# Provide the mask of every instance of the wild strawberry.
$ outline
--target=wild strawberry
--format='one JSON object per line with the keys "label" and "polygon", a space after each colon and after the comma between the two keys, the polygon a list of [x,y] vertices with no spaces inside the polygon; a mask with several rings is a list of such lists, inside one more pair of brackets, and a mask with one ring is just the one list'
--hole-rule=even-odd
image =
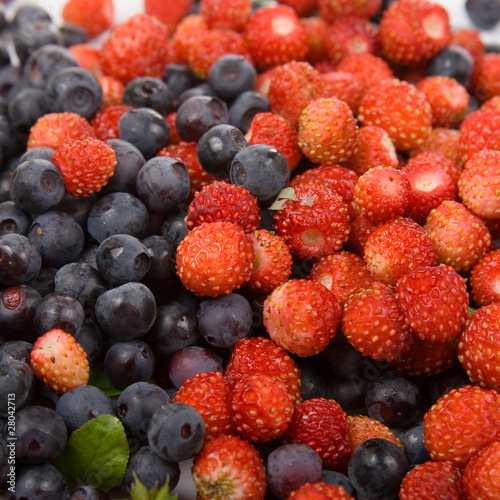
{"label": "wild strawberry", "polygon": [[95,134],[94,130],[86,119],[75,113],[65,112],[60,113],[50,113],[43,116],[38,119],[31,129],[28,137],[27,146],[27,150],[37,147],[43,146],[55,149],[67,141],[74,140],[80,140],[90,138],[95,138]]}
{"label": "wild strawberry", "polygon": [[454,164],[449,160],[440,154],[436,153],[421,153],[409,159],[401,171],[410,184],[410,188],[409,201],[405,211],[404,215],[414,220],[420,224],[424,224],[427,216],[433,208],[436,208],[444,200],[457,200],[457,191],[455,179],[452,178],[450,174],[456,175],[461,173],[461,169]]}
{"label": "wild strawberry", "polygon": [[433,127],[447,127],[452,128],[460,124],[467,114],[469,103],[469,95],[466,88],[456,80],[452,78],[444,76],[429,76],[424,78],[417,84],[417,88],[424,93],[431,107],[432,113],[432,123]]}
{"label": "wild strawberry", "polygon": [[170,128],[170,137],[169,146],[176,145],[177,145],[182,141],[180,137],[176,128],[175,122],[176,122],[177,113],[174,111],[166,116],[165,119],[167,122]]}
{"label": "wild strawberry", "polygon": [[298,184],[285,194],[283,198],[278,198],[275,213],[275,230],[285,241],[292,253],[302,258],[317,258],[339,250],[348,238],[350,225],[347,205],[340,196],[317,181],[312,181]]}
{"label": "wild strawberry", "polygon": [[204,445],[202,449],[194,458],[191,473],[198,500],[212,500],[215,494],[220,498],[237,498],[241,500],[263,500],[265,496],[266,484],[266,474],[262,459],[256,449],[247,440],[234,436],[227,436],[223,435],[211,440]]}
{"label": "wild strawberry", "polygon": [[270,336],[276,343],[288,351],[302,357],[314,355],[324,350],[328,344],[336,335],[342,313],[342,307],[334,295],[325,287],[316,281],[305,279],[291,279],[273,290],[264,303],[263,317],[264,325]]}
{"label": "wild strawberry", "polygon": [[272,340],[268,338],[258,337],[240,339],[235,345],[225,369],[225,375],[231,388],[240,380],[252,374],[260,374],[276,378],[284,383],[295,406],[299,405],[302,402],[300,388],[301,384],[300,373],[295,363],[285,349],[281,347]]}
{"label": "wild strawberry", "polygon": [[482,111],[489,111],[491,110],[496,111],[500,111],[500,95],[496,96],[495,96],[481,104],[479,109]]}
{"label": "wild strawberry", "polygon": [[189,51],[194,45],[198,44],[202,37],[208,30],[204,18],[199,14],[191,14],[184,17],[177,25],[171,37],[173,49],[182,62],[187,63]]}
{"label": "wild strawberry", "polygon": [[466,464],[461,481],[466,498],[475,498],[483,500],[494,500],[500,497],[500,440],[492,443],[483,449]]}
{"label": "wild strawberry", "polygon": [[176,257],[177,274],[187,289],[201,296],[216,296],[227,294],[240,287],[250,276],[254,258],[253,247],[248,237],[240,226],[227,221],[205,222],[191,230],[180,243],[177,248]]}
{"label": "wild strawberry", "polygon": [[287,500],[355,500],[346,491],[343,486],[338,486],[320,481],[316,483],[305,483],[288,496]]}
{"label": "wild strawberry", "polygon": [[471,76],[470,85],[470,89],[473,95],[482,103],[495,96],[500,94],[500,54],[492,53],[487,53],[479,57],[474,66]]}
{"label": "wild strawberry", "polygon": [[439,342],[430,341],[421,339],[416,333],[412,332],[412,339],[410,342],[410,349],[400,358],[391,363],[391,367],[410,376],[423,376],[428,377],[442,373],[452,368],[458,361],[456,349],[453,343],[453,339],[449,341]]}
{"label": "wild strawberry", "polygon": [[308,49],[306,35],[299,18],[294,9],[286,5],[277,4],[258,9],[252,14],[244,29],[244,36],[249,49],[258,70],[264,70],[293,61],[300,61],[304,59]]}
{"label": "wild strawberry", "polygon": [[336,297],[339,302],[343,306],[348,298],[352,295],[371,287],[373,279],[367,269],[365,261],[358,255],[349,251],[343,250],[323,257],[313,263],[308,279],[311,279],[320,283],[330,290]]}
{"label": "wild strawberry", "polygon": [[101,65],[106,75],[112,76],[126,83],[137,77],[146,75],[161,78],[165,67],[169,62],[173,62],[172,48],[167,26],[155,17],[144,14],[136,14],[116,27],[104,41],[101,50]]}
{"label": "wild strawberry", "polygon": [[467,115],[459,127],[460,135],[459,149],[461,162],[464,164],[473,156],[484,149],[490,149],[493,144],[500,139],[500,110],[492,109],[488,110],[484,110],[479,109]]}
{"label": "wild strawberry", "polygon": [[398,151],[407,151],[415,148],[425,141],[431,131],[432,119],[431,107],[423,93],[405,81],[394,78],[384,80],[367,91],[360,103],[358,117],[363,126],[374,125],[383,128],[389,135]]}
{"label": "wild strawberry", "polygon": [[356,74],[345,71],[328,71],[319,75],[316,80],[320,89],[321,97],[335,97],[347,103],[352,112],[356,116],[358,112],[360,102],[365,92],[365,85]]}
{"label": "wild strawberry", "polygon": [[353,15],[366,18],[370,18],[378,12],[382,5],[382,0],[354,0],[318,0],[319,15],[329,23],[333,22],[337,18],[341,16]]}
{"label": "wild strawberry", "polygon": [[427,0],[402,0],[393,3],[383,14],[380,23],[380,36],[383,54],[386,58],[394,63],[408,66],[429,60],[448,45],[451,35],[451,29],[448,13],[444,7],[440,5]]}
{"label": "wild strawberry", "polygon": [[346,163],[346,166],[352,169],[360,176],[372,168],[379,166],[398,168],[400,162],[394,145],[389,135],[383,128],[376,126],[364,126],[359,128],[358,133],[357,147],[353,154]]}
{"label": "wild strawberry", "polygon": [[271,111],[287,119],[294,127],[298,126],[300,116],[304,108],[311,102],[318,97],[318,90],[316,80],[320,73],[308,63],[304,61],[295,61],[275,67],[271,73],[269,88],[267,95],[269,102]]}
{"label": "wild strawberry", "polygon": [[252,4],[251,0],[202,0],[200,3],[200,13],[209,29],[230,29],[236,31],[242,31],[249,19],[251,14]]}
{"label": "wild strawberry", "polygon": [[157,18],[168,27],[169,34],[173,33],[178,24],[189,12],[194,3],[194,0],[182,0],[174,2],[165,2],[161,0],[144,0],[144,10],[145,14],[156,17]]}
{"label": "wild strawberry", "polygon": [[278,0],[278,3],[286,5],[294,9],[298,16],[302,18],[313,15],[317,6],[317,0]]}
{"label": "wild strawberry", "polygon": [[457,166],[458,175],[452,175],[455,185],[458,180],[460,169],[458,168],[461,164],[460,143],[460,130],[438,127],[432,129],[428,137],[419,145],[414,149],[409,151],[410,156],[414,156],[421,153],[429,153],[429,152],[441,154]]}
{"label": "wild strawberry", "polygon": [[282,435],[286,430],[292,418],[295,406],[284,383],[277,378],[263,374],[252,374],[244,377],[234,384],[231,394],[231,400],[234,423],[237,431],[242,437],[252,442],[268,442]]}
{"label": "wild strawberry", "polygon": [[301,18],[300,20],[306,35],[308,50],[305,56],[306,61],[313,65],[327,60],[326,40],[329,26],[322,18],[315,16]]}
{"label": "wild strawberry", "polygon": [[110,177],[114,174],[114,170],[117,162],[115,153],[112,147],[105,142],[97,139],[84,139],[66,142],[55,151],[51,160],[58,168],[62,173],[65,183],[67,192],[76,197],[87,197],[92,194],[98,192],[102,187],[106,185]]}
{"label": "wild strawberry", "polygon": [[97,139],[104,141],[111,139],[119,139],[120,133],[119,135],[118,122],[122,115],[131,109],[127,104],[119,104],[117,105],[111,105],[100,111],[93,117],[90,123],[94,130]]}
{"label": "wild strawberry", "polygon": [[321,457],[325,468],[335,468],[349,449],[348,434],[348,417],[337,402],[332,399],[320,398],[312,398],[304,401],[296,408],[291,422],[286,432],[282,438],[285,442],[306,444],[314,449]]}
{"label": "wild strawberry", "polygon": [[96,78],[97,79],[101,87],[103,94],[103,100],[102,104],[101,109],[104,109],[112,105],[118,105],[123,103],[123,96],[125,89],[124,83],[114,77],[108,76],[103,75]]}
{"label": "wild strawberry", "polygon": [[375,279],[390,284],[395,285],[400,277],[408,272],[422,267],[435,265],[437,256],[433,241],[427,231],[412,220],[404,217],[399,217],[377,226],[368,237],[364,247],[364,258],[367,264],[367,268]]}
{"label": "wild strawberry", "polygon": [[470,54],[475,62],[485,53],[485,44],[482,38],[481,30],[473,28],[460,28],[452,30],[451,37],[449,45],[457,45],[467,50]]}
{"label": "wild strawberry", "polygon": [[400,500],[414,500],[417,498],[426,498],[430,499],[447,498],[460,500],[464,498],[461,483],[462,471],[450,463],[443,462],[428,461],[417,465],[409,471],[403,479],[400,487],[399,496]]}
{"label": "wild strawberry", "polygon": [[474,266],[471,270],[469,278],[469,282],[471,289],[471,294],[475,305],[481,307],[496,302],[500,302],[500,292],[498,285],[500,282],[500,250],[495,250],[485,254]]}
{"label": "wild strawberry", "polygon": [[268,112],[262,112],[254,115],[248,131],[245,135],[248,145],[259,144],[266,144],[274,147],[282,153],[287,160],[290,170],[293,171],[297,166],[303,155],[298,143],[298,133],[295,127],[284,117],[274,113]]}
{"label": "wild strawberry", "polygon": [[435,342],[449,340],[461,332],[467,318],[469,302],[467,289],[465,281],[451,266],[441,265],[424,267],[408,272],[398,280],[396,296],[399,304],[405,315],[405,319],[410,328],[423,339]]}
{"label": "wild strawberry", "polygon": [[491,243],[491,236],[488,229],[482,220],[470,212],[460,201],[446,200],[430,212],[423,227],[434,245],[438,262],[450,265],[457,271],[469,271],[483,256],[489,248]]}
{"label": "wild strawberry", "polygon": [[87,34],[89,38],[93,38],[99,35],[111,27],[113,23],[114,9],[112,0],[67,0],[64,4],[61,15],[64,22],[74,24],[82,28]]}
{"label": "wild strawberry", "polygon": [[408,204],[409,200],[411,187],[410,183],[400,170],[390,167],[382,166],[378,166],[370,169],[360,176],[354,188],[354,202],[358,213],[377,223],[385,222],[398,216],[403,215]]}
{"label": "wild strawberry", "polygon": [[69,52],[77,59],[79,66],[89,71],[96,77],[102,76],[102,70],[100,62],[100,50],[93,46],[88,43],[83,43],[74,45],[68,48]]}
{"label": "wild strawberry", "polygon": [[374,229],[380,225],[373,222],[364,216],[358,215],[355,219],[351,221],[349,237],[346,243],[349,250],[361,256],[364,256],[364,247],[369,236]]}
{"label": "wild strawberry", "polygon": [[412,334],[405,321],[404,315],[391,288],[387,285],[374,283],[371,288],[350,296],[345,303],[342,318],[342,331],[349,343],[364,356],[380,361],[394,362],[410,349]]}
{"label": "wild strawberry", "polygon": [[500,391],[500,334],[498,328],[498,322],[500,318],[500,304],[494,303],[479,308],[468,317],[468,321],[459,338],[457,344],[458,359],[471,380],[485,387]]}
{"label": "wild strawberry", "polygon": [[292,256],[284,240],[278,235],[271,231],[264,229],[259,229],[249,234],[254,250],[255,257],[251,275],[245,286],[253,290],[265,293],[270,293],[273,289],[287,281],[291,275],[292,267]]}
{"label": "wild strawberry", "polygon": [[158,152],[157,156],[165,156],[175,158],[185,164],[188,170],[190,182],[190,195],[189,200],[193,199],[195,193],[216,180],[214,177],[207,173],[200,164],[196,153],[197,143],[193,142],[190,143],[180,140],[176,143],[171,141],[167,146],[163,148]]}
{"label": "wild strawberry", "polygon": [[205,222],[225,221],[237,224],[247,233],[255,231],[260,221],[260,210],[257,204],[256,198],[247,190],[239,186],[223,181],[215,181],[205,186],[195,194],[193,199],[189,205],[186,220],[187,229],[190,230]]}
{"label": "wild strawberry", "polygon": [[500,395],[497,391],[485,389],[478,386],[468,385],[457,389],[453,389],[439,398],[437,402],[428,410],[424,417],[424,433],[425,445],[429,452],[432,460],[443,462],[449,462],[458,468],[463,468],[471,458],[483,448],[500,438]]}
{"label": "wild strawberry", "polygon": [[52,329],[41,336],[34,342],[30,357],[31,365],[36,375],[49,389],[57,394],[62,394],[76,387],[87,384],[89,377],[89,365],[86,353],[79,343],[75,341],[74,337],[60,329]]}
{"label": "wild strawberry", "polygon": [[492,150],[483,150],[471,156],[464,166],[464,168],[458,182],[458,194],[463,204],[473,213],[483,219],[496,219],[500,217],[500,194],[498,190],[498,178],[500,174],[500,151]]}
{"label": "wild strawberry", "polygon": [[326,49],[328,57],[334,64],[338,64],[347,56],[353,53],[357,53],[366,52],[374,54],[378,51],[378,25],[370,21],[366,18],[352,15],[337,17],[331,23],[327,34],[326,43]]}
{"label": "wild strawberry", "polygon": [[298,128],[299,133],[298,144],[305,156],[316,164],[330,165],[344,162],[351,157],[356,148],[358,127],[352,112],[346,102],[334,97],[329,98],[320,98],[313,101],[304,108],[300,116]]}

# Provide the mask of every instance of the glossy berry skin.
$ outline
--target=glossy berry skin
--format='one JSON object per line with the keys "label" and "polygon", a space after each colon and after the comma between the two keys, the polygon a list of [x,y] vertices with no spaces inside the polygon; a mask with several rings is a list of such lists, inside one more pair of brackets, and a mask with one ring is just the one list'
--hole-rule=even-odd
{"label": "glossy berry skin", "polygon": [[123,97],[123,102],[133,108],[138,108],[145,107],[153,109],[163,116],[166,116],[174,111],[174,96],[167,85],[162,79],[149,76],[138,77],[131,81],[126,85]]}
{"label": "glossy berry skin", "polygon": [[183,92],[194,87],[200,82],[192,70],[187,64],[181,63],[171,63],[165,68],[162,79],[167,85],[172,93],[176,101]]}
{"label": "glossy berry skin", "polygon": [[486,500],[494,500],[500,493],[500,489],[498,480],[500,473],[500,446],[498,440],[482,450],[467,463],[461,480],[461,484],[466,496],[472,498],[483,498]]}
{"label": "glossy berry skin", "polygon": [[449,45],[433,57],[426,65],[426,74],[429,76],[444,76],[453,78],[465,87],[468,87],[473,69],[474,61],[469,52],[465,49],[457,45]]}
{"label": "glossy berry skin", "polygon": [[[15,359],[5,360],[5,353],[0,357],[0,379],[2,383],[0,390],[0,396],[6,402],[8,394],[14,394],[17,402],[16,408],[20,409],[24,407],[32,401],[33,393],[35,386],[36,378],[30,364]],[[0,414],[3,418],[8,419],[7,407],[0,410]]]}
{"label": "glossy berry skin", "polygon": [[37,89],[27,88],[19,91],[8,101],[7,108],[7,114],[10,120],[12,126],[15,131],[23,133],[29,133],[30,129],[36,122],[39,118],[49,112],[50,110],[47,104],[46,95],[42,89]]}
{"label": "glossy berry skin", "polygon": [[6,288],[0,292],[0,326],[5,332],[6,336],[21,334],[26,337],[34,334],[34,317],[36,309],[42,298],[40,293],[30,286],[26,285],[19,285],[12,287]]}
{"label": "glossy berry skin", "polygon": [[153,451],[165,460],[172,462],[179,462],[193,457],[200,451],[203,445],[205,434],[205,425],[202,417],[195,409],[188,405],[181,403],[170,403],[163,408],[158,409],[153,415],[150,424],[148,432],[148,442]]}
{"label": "glossy berry skin", "polygon": [[242,133],[247,134],[254,116],[259,113],[268,112],[270,111],[269,99],[261,93],[253,90],[247,90],[238,95],[229,105],[229,123],[239,129]]}
{"label": "glossy berry skin", "polygon": [[411,466],[426,462],[430,460],[429,452],[425,446],[424,433],[424,424],[423,420],[421,420],[409,428],[397,433],[397,435],[403,446],[406,455]]}
{"label": "glossy berry skin", "polygon": [[0,203],[0,235],[11,233],[15,233],[23,235],[26,235],[32,220],[31,214],[27,213],[23,210],[12,200],[7,200]]}
{"label": "glossy berry skin", "polygon": [[16,500],[20,498],[37,498],[35,497],[57,500],[65,500],[68,496],[68,485],[62,474],[52,464],[44,464],[26,467],[22,469],[16,477],[16,491],[7,495],[7,500]]}
{"label": "glossy berry skin", "polygon": [[372,438],[359,445],[357,449],[353,452],[348,469],[349,478],[359,494],[369,497],[376,496],[382,500],[390,500],[397,496],[400,486],[401,481],[409,469],[409,465],[406,457],[404,453],[398,446],[391,442],[381,438]]}

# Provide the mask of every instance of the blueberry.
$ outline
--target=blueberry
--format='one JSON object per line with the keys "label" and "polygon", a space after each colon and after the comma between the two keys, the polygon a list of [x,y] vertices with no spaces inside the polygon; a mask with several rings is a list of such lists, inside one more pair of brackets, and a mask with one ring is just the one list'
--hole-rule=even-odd
{"label": "blueberry", "polygon": [[41,117],[48,113],[48,106],[44,90],[32,88],[24,88],[9,100],[7,110],[9,119],[13,128],[18,131],[24,134],[28,134],[31,128],[37,121]]}
{"label": "blueberry", "polygon": [[281,190],[288,186],[290,175],[290,169],[287,161],[284,155],[274,147],[262,144],[256,144],[248,146],[237,153],[233,159],[230,170],[230,179],[232,183],[241,186],[246,189],[257,198],[259,205],[264,206],[269,206],[275,199]]}
{"label": "blueberry", "polygon": [[206,342],[213,346],[223,348],[230,348],[239,340],[249,335],[252,324],[252,309],[250,304],[246,298],[241,295],[234,293],[209,299],[202,302],[199,307],[197,314],[198,327],[201,335]]}
{"label": "blueberry", "polygon": [[71,112],[76,113],[89,120],[99,111],[102,105],[103,95],[102,88],[95,76],[86,69],[78,67],[76,68],[70,67],[59,71],[52,76],[48,82],[46,88],[46,93],[48,106],[51,112]]}
{"label": "blueberry", "polygon": [[474,62],[472,57],[468,51],[462,47],[457,45],[449,45],[428,62],[426,66],[426,74],[429,76],[447,76],[455,79],[465,87],[468,88],[472,71],[474,67]]}
{"label": "blueberry", "polygon": [[11,90],[17,83],[21,81],[23,76],[22,72],[22,68],[18,66],[8,65],[0,69],[0,97],[8,98]]}
{"label": "blueberry", "polygon": [[229,123],[230,123],[246,134],[250,128],[251,123],[256,113],[269,112],[270,106],[268,98],[261,93],[251,90],[247,90],[238,96],[229,106]]}
{"label": "blueberry", "polygon": [[87,359],[91,368],[93,367],[100,358],[103,341],[102,337],[103,337],[101,330],[94,320],[87,318],[81,328],[74,336],[75,340],[79,343],[84,350],[87,356]]}
{"label": "blueberry", "polygon": [[8,473],[11,472],[9,461],[9,450],[7,447],[7,443],[3,435],[0,433],[0,489],[2,489],[6,484],[9,478]]}
{"label": "blueberry", "polygon": [[57,270],[52,267],[42,266],[37,276],[30,281],[29,286],[33,288],[43,297],[48,294],[54,292],[54,277],[56,274]]}
{"label": "blueberry", "polygon": [[201,339],[200,335],[196,327],[196,316],[188,307],[176,301],[158,306],[155,321],[146,338],[153,350],[167,356],[185,347],[197,344]]}
{"label": "blueberry", "polygon": [[192,88],[187,89],[180,94],[177,100],[177,109],[186,101],[192,97],[205,96],[216,97],[213,89],[209,83],[205,81],[200,83]]}
{"label": "blueberry", "polygon": [[57,268],[76,260],[83,249],[85,241],[84,233],[80,225],[69,215],[63,212],[55,211],[48,211],[35,218],[27,234],[27,236],[38,249],[44,264]]}
{"label": "blueberry", "polygon": [[361,443],[354,451],[348,464],[348,476],[358,494],[370,499],[385,500],[393,500],[397,498],[402,479],[409,470],[409,464],[405,454],[397,445],[383,438],[372,438]]}
{"label": "blueberry", "polygon": [[44,160],[51,161],[54,151],[52,148],[43,146],[38,146],[30,149],[24,152],[20,157],[17,166],[27,161],[35,159],[40,159]]}
{"label": "blueberry", "polygon": [[20,285],[7,288],[0,292],[0,329],[6,334],[14,336],[22,334],[24,338],[35,335],[34,322],[34,318],[36,310],[42,298],[38,291],[27,285]]}
{"label": "blueberry", "polygon": [[138,382],[144,382],[150,379],[154,370],[154,354],[150,347],[144,342],[140,340],[130,340],[132,341],[116,342],[107,350],[104,360],[104,372],[115,387],[123,389],[132,384]]}
{"label": "blueberry", "polygon": [[494,28],[500,21],[500,2],[497,0],[466,0],[465,7],[466,12],[470,20],[474,26],[482,30],[488,30]]}
{"label": "blueberry", "polygon": [[341,473],[333,470],[323,469],[321,481],[335,486],[339,486],[343,487],[346,492],[352,497],[356,498],[356,491],[354,487],[348,477]]}
{"label": "blueberry", "polygon": [[336,400],[344,411],[349,415],[363,414],[366,413],[366,403],[365,405],[367,387],[369,383],[364,379],[352,377],[353,378],[346,379],[334,377],[328,377],[326,393],[327,398]]}
{"label": "blueberry", "polygon": [[165,460],[171,462],[178,462],[192,458],[195,455],[200,451],[203,445],[205,437],[205,423],[198,411],[191,406],[181,403],[171,403],[156,411],[153,415],[148,432],[148,444],[156,454]]}
{"label": "blueberry", "polygon": [[29,404],[32,398],[35,388],[35,383],[34,372],[29,364],[13,359],[4,354],[0,359],[0,418],[8,418],[8,409],[7,400],[14,394],[15,403],[17,411]]}
{"label": "blueberry", "polygon": [[425,446],[424,433],[424,423],[422,419],[420,422],[398,433],[397,435],[403,445],[405,453],[408,459],[410,465],[416,465],[430,460],[430,456],[429,452]]}
{"label": "blueberry", "polygon": [[53,292],[44,296],[37,306],[34,317],[35,327],[40,335],[55,328],[60,329],[73,336],[78,333],[82,326],[85,318],[85,312],[80,302],[75,298],[69,295],[63,293]]}
{"label": "blueberry", "polygon": [[166,216],[162,224],[160,231],[160,235],[177,246],[182,241],[187,234],[187,227],[185,219],[188,210],[183,207],[178,207],[178,209],[173,211]]}
{"label": "blueberry", "polygon": [[134,480],[133,472],[141,482],[147,489],[151,489],[156,483],[160,488],[168,479],[169,489],[171,492],[177,485],[179,481],[181,472],[179,465],[175,462],[169,462],[164,460],[153,451],[150,446],[144,446],[131,456],[124,477],[124,483],[129,490]]}
{"label": "blueberry", "polygon": [[156,317],[156,303],[155,298],[150,289],[141,283],[133,282],[127,283],[102,293],[97,300],[95,307],[95,313],[97,322],[104,331],[112,337],[118,340],[123,341],[133,340],[145,334],[152,326]]}
{"label": "blueberry", "polygon": [[166,66],[162,79],[166,83],[173,95],[174,99],[178,99],[183,92],[195,86],[201,82],[196,76],[192,69],[187,64],[177,63],[171,63]]}
{"label": "blueberry", "polygon": [[176,270],[175,265],[175,254],[176,246],[174,243],[159,235],[153,235],[141,241],[147,248],[151,258],[151,262],[150,267],[145,277],[155,281],[166,281],[175,277]]}
{"label": "blueberry", "polygon": [[15,492],[7,492],[7,500],[67,500],[68,492],[68,485],[62,474],[51,464],[43,464],[26,467],[21,469],[16,477]]}
{"label": "blueberry", "polygon": [[144,164],[146,160],[140,151],[129,142],[119,139],[113,139],[105,141],[112,147],[115,153],[117,163],[115,166],[114,174],[110,179],[105,187],[100,192],[106,194],[114,192],[125,192],[136,195],[136,182],[137,174]]}
{"label": "blueberry", "polygon": [[54,208],[62,199],[66,191],[64,180],[60,171],[54,164],[47,160],[41,159],[33,159],[24,162],[17,166],[12,175],[10,189],[12,199],[19,208],[27,212],[36,213],[40,214]]}
{"label": "blueberry", "polygon": [[15,11],[10,22],[10,29],[16,29],[21,26],[25,23],[52,23],[52,18],[48,11],[39,5],[24,5],[15,10]]}
{"label": "blueberry", "polygon": [[30,365],[30,355],[33,348],[33,344],[32,343],[20,340],[11,340],[7,341],[0,346],[0,364],[5,362],[9,362],[11,359],[20,361]]}
{"label": "blueberry", "polygon": [[81,27],[72,23],[63,23],[58,28],[62,39],[62,43],[64,47],[68,48],[75,45],[87,43],[90,40],[85,30]]}
{"label": "blueberry", "polygon": [[234,156],[248,145],[244,135],[237,127],[229,124],[220,124],[212,127],[200,138],[197,144],[197,157],[200,164],[204,170],[214,177],[221,179],[229,178],[231,164]]}
{"label": "blueberry", "polygon": [[322,471],[322,460],[318,453],[311,447],[305,444],[294,443],[281,445],[270,453],[267,459],[266,470],[268,487],[279,499],[287,499],[293,491],[297,490],[301,486],[306,483],[315,483],[321,481]]}
{"label": "blueberry", "polygon": [[179,135],[183,141],[190,142],[197,142],[207,130],[216,125],[229,122],[228,109],[226,102],[219,98],[212,96],[201,95],[191,97],[182,103],[177,110],[175,126]]}
{"label": "blueberry", "polygon": [[133,282],[139,281],[145,276],[149,269],[151,261],[151,258],[147,248],[138,238],[127,234],[116,234],[107,238],[100,243],[96,258],[97,269],[101,275],[110,285],[115,286]]}
{"label": "blueberry", "polygon": [[87,228],[88,232],[97,242],[102,243],[105,239],[118,234],[126,234],[140,239],[146,236],[149,223],[149,214],[146,206],[140,199],[130,193],[120,192],[116,192],[105,195],[101,198],[93,205],[88,214],[87,221]]}
{"label": "blueberry", "polygon": [[174,96],[166,83],[161,79],[150,76],[144,76],[135,78],[127,83],[123,96],[123,102],[133,108],[142,108],[140,107],[150,108],[156,111],[162,116],[166,116],[174,111]]}
{"label": "blueberry", "polygon": [[109,397],[100,389],[91,385],[83,385],[74,388],[60,396],[56,404],[56,411],[62,418],[69,432],[72,432],[80,427],[92,419],[104,414],[115,415],[113,403]]}
{"label": "blueberry", "polygon": [[299,358],[295,360],[296,364],[300,371],[300,376],[301,382],[300,389],[303,400],[319,397],[327,397],[327,381],[323,374],[322,367],[318,362],[318,360],[306,358]]}
{"label": "blueberry", "polygon": [[190,180],[188,171],[186,165],[174,158],[160,156],[148,160],[140,170],[137,176],[136,186],[139,197],[150,210],[165,214],[171,212],[179,206],[187,202],[190,191]]}
{"label": "blueberry", "polygon": [[16,460],[21,465],[30,465],[41,464],[50,462],[59,456],[65,448],[67,441],[67,433],[64,421],[60,415],[52,409],[41,406],[33,405],[29,405],[16,413],[16,425],[15,429],[16,445]]}
{"label": "blueberry", "polygon": [[257,73],[255,68],[252,63],[242,56],[235,54],[225,54],[218,59],[212,64],[208,73],[207,80],[213,89],[216,95],[227,102],[232,101],[243,92],[254,89]]}
{"label": "blueberry", "polygon": [[0,203],[0,235],[14,233],[26,235],[32,222],[32,218],[30,214],[21,209],[13,200],[9,200]]}
{"label": "blueberry", "polygon": [[41,268],[42,260],[41,255],[36,245],[26,236],[14,233],[6,234],[0,236],[0,287],[3,288],[27,283],[36,277]]}
{"label": "blueberry", "polygon": [[108,494],[98,489],[94,486],[87,485],[83,485],[78,487],[69,495],[68,500],[111,500]]}
{"label": "blueberry", "polygon": [[117,398],[117,414],[124,426],[126,430],[139,439],[143,441],[147,439],[147,435],[149,424],[154,413],[160,408],[165,406],[170,403],[170,398],[166,392],[160,386],[144,381],[140,381],[131,384],[126,387]]}
{"label": "blueberry", "polygon": [[144,157],[147,160],[155,156],[161,149],[169,144],[171,136],[170,128],[164,117],[156,111],[150,108],[144,107],[132,109],[121,116],[118,123],[119,133],[119,138],[130,143],[138,149]]}

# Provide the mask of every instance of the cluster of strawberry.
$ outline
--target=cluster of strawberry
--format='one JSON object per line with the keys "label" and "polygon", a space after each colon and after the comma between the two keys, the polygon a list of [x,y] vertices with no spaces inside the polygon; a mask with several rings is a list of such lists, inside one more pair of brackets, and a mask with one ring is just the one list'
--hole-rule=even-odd
{"label": "cluster of strawberry", "polygon": [[[177,158],[188,166],[192,189],[186,223],[188,232],[176,250],[177,274],[186,289],[201,297],[217,297],[245,287],[263,297],[262,321],[270,338],[254,337],[238,341],[223,372],[199,373],[180,388],[174,400],[194,406],[206,423],[206,447],[194,458],[193,477],[200,500],[238,490],[238,499],[264,499],[266,487],[265,466],[254,445],[279,438],[285,442],[307,444],[318,452],[326,468],[344,471],[354,448],[371,437],[381,437],[402,446],[395,434],[380,422],[363,416],[348,416],[334,400],[322,398],[301,400],[300,372],[292,358],[319,355],[336,335],[343,335],[357,351],[408,375],[433,376],[461,363],[472,384],[445,394],[424,416],[425,443],[432,460],[411,469],[401,484],[400,498],[500,498],[500,256],[494,241],[500,237],[500,54],[487,53],[476,30],[452,30],[446,10],[427,0],[398,0],[383,11],[379,24],[372,19],[382,8],[382,0],[286,0],[252,11],[251,0],[201,0],[199,13],[191,13],[192,0],[168,2],[145,0],[145,11],[114,28],[98,50],[90,45],[71,48],[79,63],[98,78],[104,93],[103,107],[91,122],[71,113],[52,113],[40,119],[31,130],[27,147],[47,146],[55,149],[53,162],[61,169],[69,193],[82,197],[98,191],[111,177],[116,160],[105,140],[119,137],[118,120],[129,108],[121,100],[126,83],[143,74],[161,78],[168,63],[186,63],[202,81],[213,63],[225,53],[240,54],[259,70],[255,89],[269,98],[270,112],[255,114],[246,137],[248,144],[268,144],[283,152],[290,166],[291,182],[268,209],[274,217],[273,230],[261,228],[261,209],[251,192],[204,172],[196,157],[196,143],[182,142],[175,130],[175,112],[166,117],[172,131],[170,144],[158,154]],[[451,44],[469,52],[474,67],[468,86],[448,76],[426,76],[426,63]],[[50,379],[47,359],[54,359],[54,342],[63,343],[59,330],[34,346],[33,369],[54,391],[64,392],[59,379]],[[64,14],[96,35],[109,27],[109,2],[97,2],[91,19],[76,18],[76,1],[70,0]],[[306,486],[289,498],[348,498],[344,491],[321,483]],[[293,259],[309,259],[313,265],[307,276],[293,276]],[[71,386],[87,382],[89,365],[81,361],[81,373],[72,373]],[[471,96],[479,103],[477,109],[470,110]],[[70,340],[68,351],[79,351]]]}

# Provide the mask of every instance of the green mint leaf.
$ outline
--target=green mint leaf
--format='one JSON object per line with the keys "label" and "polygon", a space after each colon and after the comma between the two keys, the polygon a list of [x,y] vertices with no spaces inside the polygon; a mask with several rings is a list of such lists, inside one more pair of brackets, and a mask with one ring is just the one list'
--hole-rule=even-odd
{"label": "green mint leaf", "polygon": [[129,455],[129,448],[124,428],[119,419],[113,415],[103,414],[91,420],[73,432],[69,438],[65,450],[53,463],[65,477],[71,489],[81,485],[92,485],[104,491],[108,490],[122,483],[128,461]]}
{"label": "green mint leaf", "polygon": [[90,373],[88,384],[96,387],[100,389],[107,395],[110,397],[118,396],[122,391],[122,390],[114,386],[111,382],[107,376],[104,371],[103,364],[99,364],[92,367]]}

